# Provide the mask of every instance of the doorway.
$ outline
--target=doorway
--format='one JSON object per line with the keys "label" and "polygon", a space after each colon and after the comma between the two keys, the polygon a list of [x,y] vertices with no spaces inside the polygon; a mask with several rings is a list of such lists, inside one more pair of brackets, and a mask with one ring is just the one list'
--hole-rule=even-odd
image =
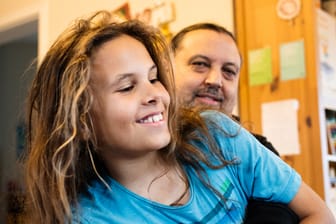
{"label": "doorway", "polygon": [[23,169],[20,157],[24,149],[24,140],[25,126],[24,122],[25,102],[27,91],[36,70],[36,62],[38,49],[38,21],[37,17],[33,20],[28,22],[24,21],[19,24],[4,30],[0,30],[0,106],[1,104],[0,116],[0,204],[6,206],[0,206],[0,223],[24,223],[20,214],[23,206],[19,203],[22,201],[24,189],[23,177],[22,173]]}

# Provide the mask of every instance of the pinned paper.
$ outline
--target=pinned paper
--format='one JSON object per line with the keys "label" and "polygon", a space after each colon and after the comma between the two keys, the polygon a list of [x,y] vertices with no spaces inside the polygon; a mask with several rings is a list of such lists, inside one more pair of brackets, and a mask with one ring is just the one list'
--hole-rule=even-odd
{"label": "pinned paper", "polygon": [[254,50],[249,52],[248,57],[248,62],[249,82],[250,86],[271,83],[272,81],[272,67],[271,50],[268,46],[267,48],[265,48]]}
{"label": "pinned paper", "polygon": [[289,80],[306,77],[305,76],[306,71],[305,68],[305,59],[304,44],[303,40],[299,40],[301,41],[296,41],[283,44],[280,47],[280,70],[281,80]]}
{"label": "pinned paper", "polygon": [[336,22],[335,18],[326,12],[320,9],[317,9],[317,25],[318,36],[319,60],[320,64],[319,66],[320,70],[321,84],[320,88],[321,90],[322,96],[326,96],[331,98],[335,98],[336,92],[336,50],[335,52],[336,46]]}
{"label": "pinned paper", "polygon": [[273,145],[278,152],[282,155],[294,155],[300,153],[300,149],[298,127],[298,118],[297,114],[299,106],[298,100],[294,99],[290,99],[288,100],[278,101],[267,103],[262,104],[262,130],[263,134]]}

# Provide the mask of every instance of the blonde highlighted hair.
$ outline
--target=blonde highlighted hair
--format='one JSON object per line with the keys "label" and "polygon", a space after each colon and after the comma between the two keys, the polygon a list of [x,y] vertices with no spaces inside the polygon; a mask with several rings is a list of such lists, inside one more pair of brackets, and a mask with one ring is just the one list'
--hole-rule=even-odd
{"label": "blonde highlighted hair", "polygon": [[[173,99],[175,95],[170,53],[164,39],[158,31],[137,21],[114,22],[114,15],[106,11],[100,11],[86,19],[79,19],[59,36],[47,53],[39,67],[31,88],[28,100],[28,113],[27,117],[28,131],[28,154],[26,159],[27,183],[27,188],[30,198],[27,208],[31,208],[29,215],[34,223],[68,223],[71,219],[72,207],[75,203],[79,192],[84,191],[90,180],[99,176],[98,170],[100,165],[93,163],[98,160],[95,149],[96,138],[94,134],[89,111],[92,100],[92,95],[89,87],[91,72],[90,59],[95,52],[103,43],[123,35],[128,35],[140,41],[147,49],[158,69],[159,78]],[[172,151],[176,148],[173,140],[164,151],[166,157],[172,156]],[[175,114],[175,101],[172,100],[169,113],[171,117]],[[173,134],[172,126],[173,119],[169,119],[169,126]]]}
{"label": "blonde highlighted hair", "polygon": [[[221,152],[209,134],[208,130],[197,109],[177,108],[171,56],[171,52],[164,38],[158,30],[138,21],[115,22],[113,14],[106,11],[100,11],[87,18],[78,20],[61,34],[51,47],[42,61],[34,78],[28,99],[27,112],[27,124],[28,128],[26,165],[26,181],[29,200],[26,205],[30,223],[70,223],[76,210],[78,195],[86,192],[91,181],[96,180],[105,182],[101,174],[104,170],[104,167],[98,156],[93,126],[91,121],[90,112],[93,96],[90,90],[91,68],[91,60],[97,50],[101,45],[122,35],[127,35],[138,40],[144,45],[158,69],[158,78],[167,90],[171,98],[169,109],[168,124],[172,140],[166,147],[160,150],[160,154],[165,162],[176,165],[187,164],[191,165],[196,171],[205,184],[211,188],[210,183],[206,182],[201,173],[203,169],[201,163],[215,169],[224,166],[229,163],[223,157]],[[211,155],[221,162],[214,165],[210,157],[191,144],[191,140],[198,141],[204,141],[212,151]]]}

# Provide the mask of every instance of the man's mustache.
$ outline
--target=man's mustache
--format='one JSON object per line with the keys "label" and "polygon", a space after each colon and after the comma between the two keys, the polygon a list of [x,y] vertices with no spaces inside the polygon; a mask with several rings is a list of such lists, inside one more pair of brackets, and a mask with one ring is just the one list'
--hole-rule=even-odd
{"label": "man's mustache", "polygon": [[224,99],[224,97],[220,89],[221,88],[209,86],[197,90],[194,94],[197,97],[208,97],[220,102],[222,102]]}

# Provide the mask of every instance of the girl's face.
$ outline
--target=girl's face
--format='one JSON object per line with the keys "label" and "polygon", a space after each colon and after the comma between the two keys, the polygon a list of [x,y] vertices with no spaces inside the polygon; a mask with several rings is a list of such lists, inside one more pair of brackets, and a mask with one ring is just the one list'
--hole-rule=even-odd
{"label": "girl's face", "polygon": [[171,137],[168,128],[168,109],[170,101],[170,97],[164,86],[159,80],[156,66],[150,56],[144,45],[136,39],[126,35],[123,35],[103,44],[96,52],[92,60],[92,77],[91,84],[93,92],[94,101],[91,113],[99,148],[103,154],[114,156],[108,158],[124,158],[137,156],[160,149],[168,145]]}

